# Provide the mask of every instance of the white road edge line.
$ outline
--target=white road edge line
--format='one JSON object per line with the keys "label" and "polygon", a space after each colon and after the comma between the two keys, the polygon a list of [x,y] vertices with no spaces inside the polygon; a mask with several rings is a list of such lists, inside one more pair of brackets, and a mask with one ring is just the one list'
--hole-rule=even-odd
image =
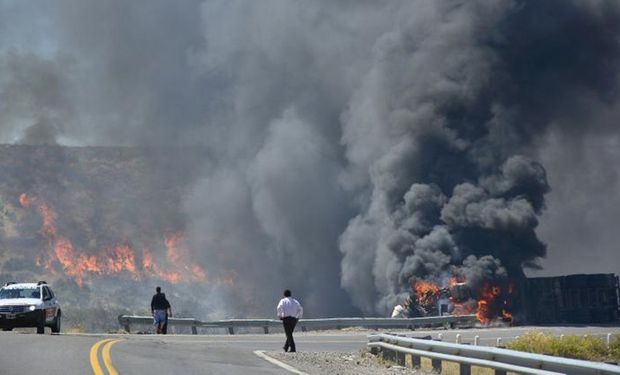
{"label": "white road edge line", "polygon": [[259,350],[252,352],[259,357],[265,360],[286,370],[292,373],[300,375],[308,375],[308,374],[297,369],[276,359],[273,358],[265,354],[265,351]]}

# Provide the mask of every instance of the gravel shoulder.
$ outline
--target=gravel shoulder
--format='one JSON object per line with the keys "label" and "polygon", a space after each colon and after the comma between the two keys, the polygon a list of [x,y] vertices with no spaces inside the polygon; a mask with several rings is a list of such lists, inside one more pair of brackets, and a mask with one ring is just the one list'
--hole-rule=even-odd
{"label": "gravel shoulder", "polygon": [[310,375],[384,375],[407,374],[414,374],[427,375],[431,373],[416,369],[410,369],[385,362],[380,358],[366,351],[359,351],[357,352],[299,352],[295,353],[273,352],[266,352],[265,354]]}

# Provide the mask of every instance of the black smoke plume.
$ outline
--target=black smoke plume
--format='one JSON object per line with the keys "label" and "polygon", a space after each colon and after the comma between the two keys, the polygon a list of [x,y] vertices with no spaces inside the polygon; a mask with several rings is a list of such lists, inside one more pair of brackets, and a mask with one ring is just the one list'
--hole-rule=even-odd
{"label": "black smoke plume", "polygon": [[[349,158],[356,170],[369,171],[367,202],[362,213],[352,220],[341,238],[341,250],[344,254],[342,284],[365,312],[386,312],[409,293],[407,280],[414,277],[438,280],[450,273],[466,274],[474,284],[501,278],[522,279],[524,266],[535,267],[537,260],[546,255],[546,247],[537,236],[536,229],[544,206],[544,195],[550,191],[544,167],[531,156],[536,142],[553,126],[568,127],[573,132],[585,127],[569,117],[577,114],[581,120],[589,116],[588,101],[614,101],[617,84],[619,8],[611,2],[509,1],[491,3],[443,1],[434,3],[418,2],[411,21],[397,31],[383,36],[375,46],[374,64],[351,101],[344,123],[344,138]],[[361,282],[370,273],[374,279]]]}

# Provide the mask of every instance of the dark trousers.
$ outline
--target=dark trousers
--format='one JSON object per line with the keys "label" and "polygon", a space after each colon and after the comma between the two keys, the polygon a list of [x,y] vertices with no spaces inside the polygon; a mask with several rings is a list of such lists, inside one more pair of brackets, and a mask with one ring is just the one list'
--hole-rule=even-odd
{"label": "dark trousers", "polygon": [[286,337],[286,342],[284,346],[284,351],[289,351],[289,347],[291,352],[296,352],[296,348],[295,343],[293,337],[293,332],[298,321],[298,319],[293,317],[286,317],[282,319],[285,333]]}

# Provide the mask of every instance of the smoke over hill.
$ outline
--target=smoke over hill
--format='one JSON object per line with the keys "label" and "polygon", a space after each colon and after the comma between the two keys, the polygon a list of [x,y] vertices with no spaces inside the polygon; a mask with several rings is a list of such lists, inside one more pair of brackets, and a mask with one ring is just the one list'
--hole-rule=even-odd
{"label": "smoke over hill", "polygon": [[[80,292],[95,302],[99,285],[119,291],[104,298],[125,309],[141,309],[155,284],[168,280],[168,272],[184,274],[185,280],[166,285],[189,314],[201,317],[270,316],[281,289],[289,287],[302,299],[309,315],[384,314],[409,292],[412,278],[439,281],[457,275],[481,289],[486,281],[520,280],[527,268],[536,268],[548,250],[539,236],[539,222],[549,244],[570,244],[562,227],[581,228],[592,239],[609,232],[620,213],[607,208],[605,218],[588,223],[563,212],[595,213],[601,208],[588,203],[593,191],[610,199],[597,205],[615,206],[618,170],[605,167],[604,160],[616,160],[620,18],[620,5],[608,0],[403,1],[186,1],[182,7],[163,0],[102,2],[66,0],[53,3],[5,2],[0,7],[0,142],[25,145],[2,148],[2,197],[4,206],[3,271],[17,276],[24,270],[81,284]],[[602,254],[617,260],[612,234],[600,245]],[[572,164],[587,165],[589,178],[573,178]],[[66,266],[60,259],[85,260],[86,272]],[[596,152],[583,152],[600,138],[610,143]],[[60,258],[58,247],[70,241],[70,256]],[[47,206],[54,215],[53,228],[44,219]],[[110,257],[123,262],[120,271],[107,261]],[[553,205],[545,212],[547,197]]]}

